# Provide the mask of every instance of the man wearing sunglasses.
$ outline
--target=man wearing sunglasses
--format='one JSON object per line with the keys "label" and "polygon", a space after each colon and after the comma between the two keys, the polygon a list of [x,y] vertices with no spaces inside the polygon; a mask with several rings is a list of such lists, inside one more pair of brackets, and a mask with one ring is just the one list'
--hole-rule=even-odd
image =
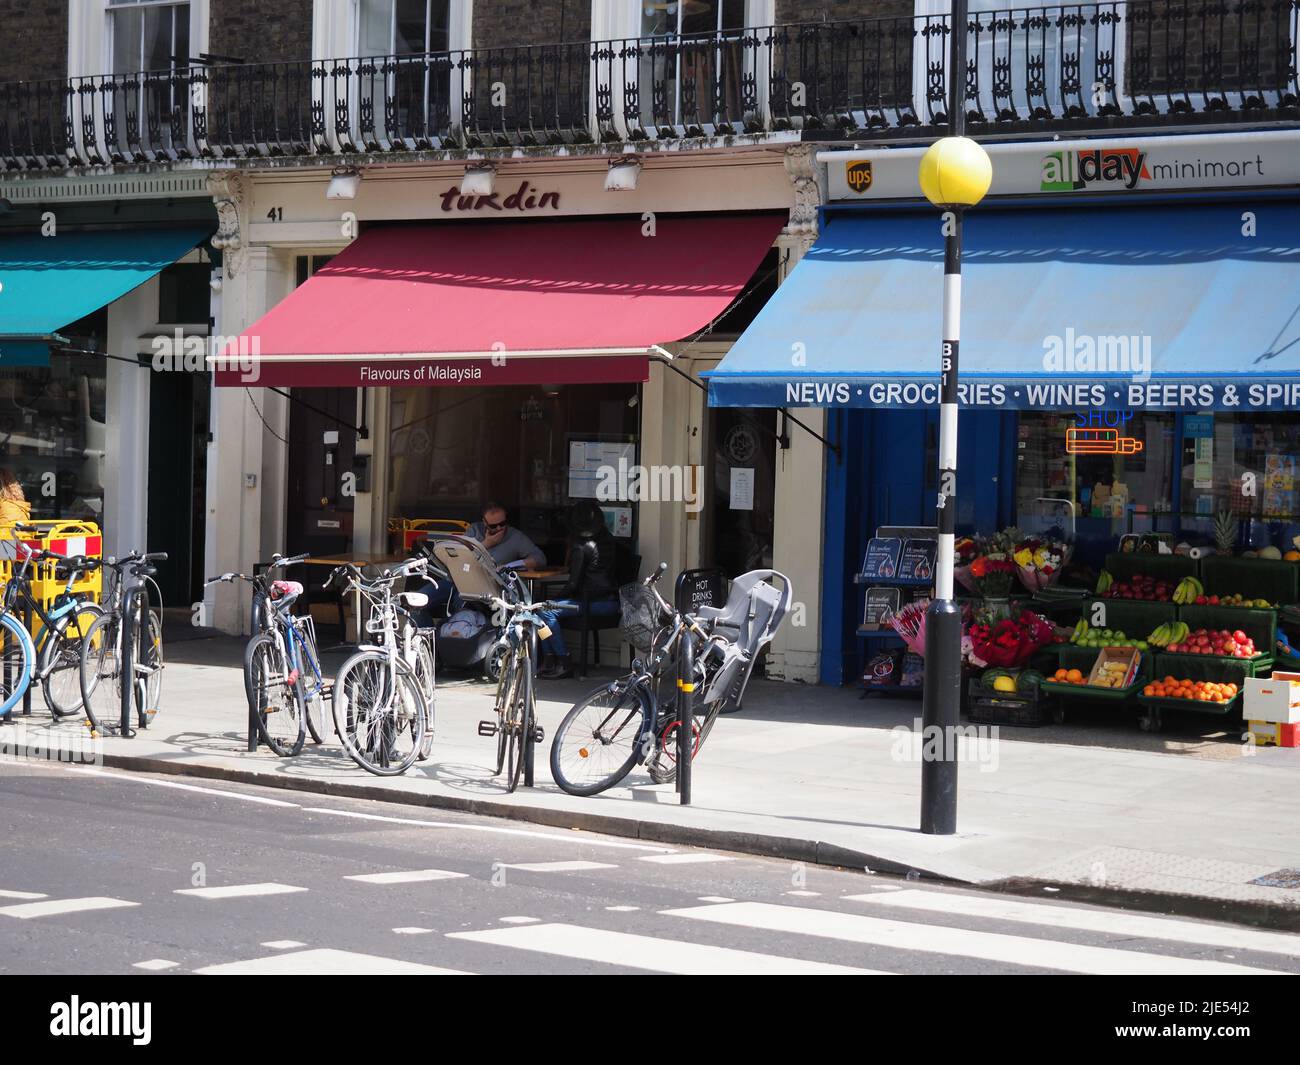
{"label": "man wearing sunglasses", "polygon": [[545,555],[522,531],[508,525],[506,509],[498,503],[490,502],[482,510],[482,521],[472,524],[467,534],[484,545],[498,566],[524,561],[527,568],[536,569],[545,566]]}

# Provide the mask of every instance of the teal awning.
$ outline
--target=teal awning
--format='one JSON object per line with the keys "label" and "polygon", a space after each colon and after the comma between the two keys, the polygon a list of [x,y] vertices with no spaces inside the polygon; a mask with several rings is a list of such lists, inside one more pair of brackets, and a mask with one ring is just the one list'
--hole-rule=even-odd
{"label": "teal awning", "polygon": [[62,232],[46,237],[33,233],[0,235],[0,367],[46,365],[50,341],[59,342],[59,330],[125,295],[176,261],[209,235],[210,228],[185,227],[177,228]]}

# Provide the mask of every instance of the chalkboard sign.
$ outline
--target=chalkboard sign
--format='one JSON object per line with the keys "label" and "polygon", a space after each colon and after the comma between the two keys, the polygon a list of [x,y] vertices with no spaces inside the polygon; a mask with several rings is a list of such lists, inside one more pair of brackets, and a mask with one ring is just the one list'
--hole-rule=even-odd
{"label": "chalkboard sign", "polygon": [[904,545],[898,570],[898,579],[902,581],[933,581],[937,547],[937,541],[933,539],[908,539]]}
{"label": "chalkboard sign", "polygon": [[897,587],[877,587],[869,587],[866,592],[863,623],[863,628],[880,629],[887,627],[888,619],[900,608],[902,590]]}
{"label": "chalkboard sign", "polygon": [[869,542],[863,563],[862,576],[867,579],[884,581],[897,579],[903,542],[900,538],[889,538],[873,537]]}
{"label": "chalkboard sign", "polygon": [[677,580],[675,590],[676,607],[681,611],[691,613],[702,607],[720,607],[725,604],[727,579],[724,572],[717,568],[707,568],[682,571]]}

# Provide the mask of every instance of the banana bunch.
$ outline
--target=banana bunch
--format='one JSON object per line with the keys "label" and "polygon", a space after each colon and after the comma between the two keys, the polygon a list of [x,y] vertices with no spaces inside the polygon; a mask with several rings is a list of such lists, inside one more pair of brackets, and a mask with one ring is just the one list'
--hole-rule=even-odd
{"label": "banana bunch", "polygon": [[1102,569],[1099,575],[1096,587],[1096,594],[1101,595],[1110,589],[1114,581],[1113,575],[1108,570]]}
{"label": "banana bunch", "polygon": [[1070,643],[1078,643],[1088,632],[1090,628],[1088,621],[1081,618],[1074,628],[1070,638]]}
{"label": "banana bunch", "polygon": [[1183,605],[1195,603],[1197,597],[1205,594],[1203,585],[1196,577],[1187,576],[1177,585],[1172,597],[1174,603]]}
{"label": "banana bunch", "polygon": [[1190,630],[1187,623],[1180,621],[1171,621],[1161,625],[1148,636],[1146,642],[1156,647],[1167,647],[1172,644],[1180,643],[1187,638]]}

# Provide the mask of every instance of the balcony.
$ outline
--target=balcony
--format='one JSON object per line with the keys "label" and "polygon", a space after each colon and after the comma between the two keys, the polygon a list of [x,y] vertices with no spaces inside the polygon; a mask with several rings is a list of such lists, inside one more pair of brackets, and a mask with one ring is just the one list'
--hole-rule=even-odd
{"label": "balcony", "polygon": [[[562,146],[670,142],[714,144],[771,137],[901,143],[931,139],[946,127],[949,17],[937,15],[782,25],[688,38],[664,37],[283,63],[198,65],[167,71],[0,85],[0,170],[55,172],[82,166],[141,166],[197,159],[260,162],[529,148],[542,152]],[[969,134],[988,139],[1109,131],[1142,132],[1300,123],[1297,42],[1300,38],[1300,0],[1133,0],[982,11],[969,16],[965,92]]]}

